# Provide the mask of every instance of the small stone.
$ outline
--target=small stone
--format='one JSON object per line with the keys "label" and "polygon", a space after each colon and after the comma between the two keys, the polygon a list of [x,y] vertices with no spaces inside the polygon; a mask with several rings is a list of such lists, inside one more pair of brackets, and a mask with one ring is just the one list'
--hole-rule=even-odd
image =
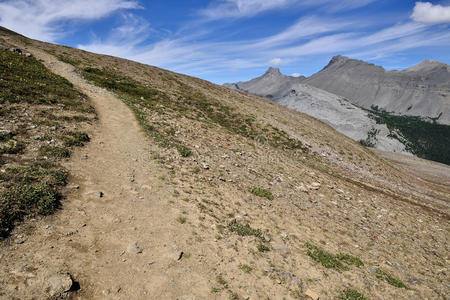
{"label": "small stone", "polygon": [[18,240],[14,243],[19,244],[23,244],[25,241],[22,239]]}
{"label": "small stone", "polygon": [[280,244],[276,245],[274,245],[274,249],[280,252],[281,254],[286,255],[290,254],[290,250],[289,249],[286,245]]}
{"label": "small stone", "polygon": [[203,169],[208,170],[210,169],[209,165],[205,163],[202,163],[202,165]]}
{"label": "small stone", "polygon": [[235,242],[227,242],[226,247],[229,248],[234,248],[236,246]]}
{"label": "small stone", "polygon": [[143,250],[138,246],[136,242],[131,244],[130,244],[127,249],[127,252],[131,254],[138,254],[142,253]]}
{"label": "small stone", "polygon": [[375,282],[372,280],[366,280],[368,279],[364,280],[364,282],[365,286],[370,287],[375,285]]}
{"label": "small stone", "polygon": [[242,212],[242,216],[248,216],[247,212],[245,210],[243,211]]}
{"label": "small stone", "polygon": [[264,235],[263,237],[266,242],[270,242],[271,239],[269,235]]}
{"label": "small stone", "polygon": [[283,232],[280,234],[280,235],[282,239],[286,239],[288,237],[287,233]]}
{"label": "small stone", "polygon": [[177,251],[175,255],[175,256],[177,259],[177,261],[180,261],[182,259],[184,252],[182,251]]}
{"label": "small stone", "polygon": [[46,283],[48,284],[47,289],[46,289],[52,298],[61,296],[65,293],[69,292],[71,289],[74,283],[70,274],[68,273],[60,273],[58,274],[54,274],[47,278]]}
{"label": "small stone", "polygon": [[318,300],[319,298],[319,294],[309,289],[307,289],[305,293],[305,295],[315,300]]}
{"label": "small stone", "polygon": [[121,291],[121,287],[118,285],[117,285],[112,288],[113,292],[118,293]]}
{"label": "small stone", "polygon": [[156,262],[154,260],[150,260],[148,263],[148,265],[152,265]]}
{"label": "small stone", "polygon": [[312,182],[314,183],[311,183],[309,188],[314,190],[318,190],[320,188],[321,184],[317,182]]}

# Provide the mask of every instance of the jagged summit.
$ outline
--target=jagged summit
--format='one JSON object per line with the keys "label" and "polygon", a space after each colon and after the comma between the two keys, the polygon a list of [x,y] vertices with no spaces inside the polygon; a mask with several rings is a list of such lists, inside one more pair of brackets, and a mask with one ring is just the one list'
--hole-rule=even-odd
{"label": "jagged summit", "polygon": [[265,73],[264,76],[267,75],[283,75],[280,71],[280,69],[279,68],[269,67]]}

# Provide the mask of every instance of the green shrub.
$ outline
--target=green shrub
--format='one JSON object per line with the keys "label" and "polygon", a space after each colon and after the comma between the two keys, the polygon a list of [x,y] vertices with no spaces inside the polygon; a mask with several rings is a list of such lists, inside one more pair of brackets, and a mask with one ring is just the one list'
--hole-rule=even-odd
{"label": "green shrub", "polygon": [[270,248],[264,244],[263,243],[259,243],[257,246],[257,250],[260,252],[266,252],[270,251]]}
{"label": "green shrub", "polygon": [[177,145],[176,147],[179,153],[182,157],[189,157],[192,153],[192,152],[188,147],[181,145]]}
{"label": "green shrub", "polygon": [[259,229],[255,229],[251,228],[249,224],[241,224],[239,223],[235,220],[234,220],[228,224],[227,227],[229,231],[234,232],[241,236],[254,236],[258,238],[262,238],[263,234],[261,230]]}
{"label": "green shrub", "polygon": [[400,288],[407,288],[407,286],[400,280],[394,277],[388,273],[382,270],[378,269],[376,271],[376,277],[379,279],[384,281],[393,286]]}
{"label": "green shrub", "polygon": [[238,266],[243,272],[248,273],[250,273],[253,269],[252,267],[246,264],[241,264]]}
{"label": "green shrub", "polygon": [[273,200],[274,198],[273,194],[269,191],[261,188],[255,187],[251,187],[249,190],[249,192],[257,196],[265,198],[269,200]]}
{"label": "green shrub", "polygon": [[67,172],[61,169],[45,169],[37,166],[13,168],[7,168],[5,173],[3,173],[7,188],[0,193],[0,237],[6,237],[13,228],[15,223],[21,220],[24,216],[36,214],[47,215],[51,213],[58,208],[61,197],[58,188],[66,184],[67,180]]}
{"label": "green shrub", "polygon": [[318,262],[326,268],[333,268],[341,271],[344,270],[348,270],[348,265],[354,265],[358,267],[362,266],[363,262],[358,258],[345,253],[340,253],[336,255],[325,251],[318,247],[307,242],[305,245],[307,249],[307,255],[311,257],[314,261]]}
{"label": "green shrub", "polygon": [[62,141],[63,141],[65,146],[69,147],[74,146],[84,146],[84,143],[91,141],[87,133],[83,132],[66,132],[64,136],[61,137]]}
{"label": "green shrub", "polygon": [[22,141],[18,141],[14,140],[10,139],[12,140],[8,140],[3,146],[0,146],[0,154],[18,154],[23,153],[26,147],[26,143]]}
{"label": "green shrub", "polygon": [[357,291],[353,289],[347,289],[345,290],[340,292],[338,299],[343,300],[368,300],[366,297]]}
{"label": "green shrub", "polygon": [[63,147],[51,146],[42,146],[39,150],[40,155],[44,156],[48,156],[56,158],[69,158],[71,155],[71,153],[69,149]]}

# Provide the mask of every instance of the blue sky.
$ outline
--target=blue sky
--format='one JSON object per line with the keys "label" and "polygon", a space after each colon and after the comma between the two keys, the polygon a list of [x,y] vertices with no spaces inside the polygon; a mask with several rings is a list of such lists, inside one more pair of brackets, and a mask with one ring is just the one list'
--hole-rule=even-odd
{"label": "blue sky", "polygon": [[72,46],[91,51],[130,59],[201,78],[217,83],[232,82],[249,79],[260,75],[270,66],[279,67],[283,73],[310,75],[318,71],[326,65],[332,56],[340,54],[370,62],[390,69],[403,69],[429,58],[450,63],[450,0],[419,2],[407,0],[184,0],[177,1],[167,0],[0,0],[0,25],[36,39]]}

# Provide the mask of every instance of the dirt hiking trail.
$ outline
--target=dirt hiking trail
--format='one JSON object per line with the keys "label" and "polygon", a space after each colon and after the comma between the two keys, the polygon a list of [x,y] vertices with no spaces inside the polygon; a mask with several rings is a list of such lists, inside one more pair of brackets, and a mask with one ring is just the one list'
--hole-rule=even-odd
{"label": "dirt hiking trail", "polygon": [[51,70],[72,82],[77,89],[89,96],[96,110],[99,120],[90,133],[91,141],[87,146],[77,152],[64,165],[71,173],[71,185],[75,187],[63,203],[63,209],[54,215],[35,222],[36,230],[21,244],[11,241],[5,254],[4,260],[6,264],[1,271],[10,283],[2,288],[7,295],[14,295],[19,299],[42,298],[44,294],[58,289],[64,282],[64,274],[69,273],[80,285],[80,290],[72,298],[121,299],[192,298],[188,295],[183,295],[183,290],[207,295],[208,287],[190,268],[189,264],[182,257],[177,242],[184,233],[175,222],[176,214],[166,201],[170,192],[157,178],[155,162],[150,159],[149,147],[150,142],[141,130],[132,112],[112,93],[88,83],[78,74],[72,66],[59,61],[51,55],[36,49],[29,50]]}

